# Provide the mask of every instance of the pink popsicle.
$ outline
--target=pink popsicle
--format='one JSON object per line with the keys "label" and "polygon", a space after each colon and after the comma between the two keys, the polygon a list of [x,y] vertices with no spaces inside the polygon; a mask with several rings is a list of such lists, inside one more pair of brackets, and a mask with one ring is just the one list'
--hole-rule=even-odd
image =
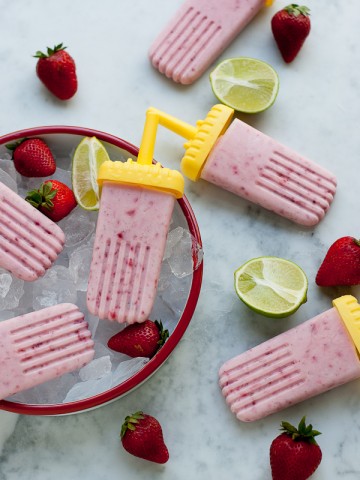
{"label": "pink popsicle", "polygon": [[225,133],[219,139],[208,156],[201,173],[201,178],[272,211],[301,225],[310,226],[316,225],[324,216],[333,200],[336,188],[336,178],[330,172],[252,127],[239,120],[235,119]]}
{"label": "pink popsicle", "polygon": [[75,304],[60,304],[0,322],[0,399],[4,398],[52,379],[79,368],[90,362],[94,355],[93,342],[83,315]]}
{"label": "pink popsicle", "polygon": [[322,219],[329,208],[336,191],[336,177],[322,167],[238,119],[232,121],[234,110],[222,104],[217,104],[211,108],[204,120],[198,120],[194,126],[151,107],[148,111],[157,116],[160,124],[188,140],[184,145],[185,153],[181,161],[181,168],[184,174],[194,182],[201,178],[304,226],[314,226]]}
{"label": "pink popsicle", "polygon": [[175,196],[163,192],[108,182],[104,182],[102,192],[92,261],[87,292],[87,304],[89,311],[103,319],[115,320],[122,323],[142,322],[148,318],[154,302],[166,241],[167,234],[171,219],[175,201]]}
{"label": "pink popsicle", "polygon": [[200,77],[204,72],[252,19],[265,4],[265,0],[214,0],[186,0],[169,23],[156,39],[150,49],[149,56],[154,67],[177,83],[190,84]]}
{"label": "pink popsicle", "polygon": [[0,266],[10,272],[16,277],[28,281],[32,281],[43,275],[55,260],[63,248],[65,237],[61,228],[22,198],[0,182]]}
{"label": "pink popsicle", "polygon": [[259,345],[228,361],[221,367],[219,375],[222,392],[231,410],[239,420],[248,422],[257,420],[333,388],[360,377],[359,338],[360,307],[355,298],[350,296],[344,296],[334,301],[335,307],[322,313],[298,326]]}

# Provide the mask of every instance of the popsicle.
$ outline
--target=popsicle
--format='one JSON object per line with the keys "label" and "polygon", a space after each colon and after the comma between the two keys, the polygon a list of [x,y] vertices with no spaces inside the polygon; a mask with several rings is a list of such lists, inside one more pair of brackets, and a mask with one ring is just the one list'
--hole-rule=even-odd
{"label": "popsicle", "polygon": [[246,422],[255,421],[309,398],[360,377],[360,306],[354,296],[347,295],[334,299],[332,308],[297,326],[251,349],[228,361],[220,368],[219,376],[222,392],[231,410],[239,420]]}
{"label": "popsicle", "polygon": [[125,323],[143,322],[149,317],[155,298],[168,231],[176,198],[182,198],[185,181],[179,172],[161,167],[160,163],[152,164],[155,138],[157,126],[157,116],[150,113],[146,119],[142,141],[137,161],[117,162],[108,161],[103,163],[99,171],[98,181],[102,188],[100,206],[87,291],[87,304],[89,311],[100,318]]}
{"label": "popsicle", "polygon": [[40,276],[51,266],[63,248],[65,237],[60,227],[6,186],[0,182],[0,266],[10,272],[16,277],[28,281],[36,280]]}
{"label": "popsicle", "polygon": [[276,213],[296,223],[306,226],[314,226],[322,219],[332,203],[336,189],[336,177],[327,170],[238,119],[232,120],[234,110],[220,103],[212,108],[205,119],[198,121],[195,127],[153,108],[148,109],[158,115],[160,124],[188,139],[184,146],[186,150],[181,165],[183,173],[193,181],[203,179]]}
{"label": "popsicle", "polygon": [[182,5],[151,46],[149,53],[150,60],[155,68],[176,82],[184,84],[191,84],[202,75],[205,71],[253,18],[265,4],[271,4],[273,1],[263,0],[221,0],[186,0]]}
{"label": "popsicle", "polygon": [[80,368],[92,360],[94,355],[93,342],[83,315],[76,305],[63,303],[0,322],[0,400],[18,392],[22,391]]}

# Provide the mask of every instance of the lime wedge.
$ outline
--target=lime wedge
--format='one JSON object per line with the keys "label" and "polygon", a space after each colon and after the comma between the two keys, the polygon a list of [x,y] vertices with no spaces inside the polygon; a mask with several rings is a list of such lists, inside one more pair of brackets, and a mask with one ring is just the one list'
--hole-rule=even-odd
{"label": "lime wedge", "polygon": [[307,293],[308,283],[306,275],[300,267],[294,263],[288,260],[276,257],[266,256],[252,259],[251,259],[235,271],[234,276],[236,292],[241,300],[250,308],[256,312],[269,317],[280,318],[288,316],[296,311],[307,299]]}
{"label": "lime wedge", "polygon": [[110,159],[106,150],[102,143],[95,137],[85,137],[76,148],[72,162],[72,186],[77,203],[86,210],[98,210],[99,206],[99,187],[97,181],[98,171],[101,164]]}
{"label": "lime wedge", "polygon": [[279,78],[272,66],[260,60],[246,57],[241,57],[227,59],[220,63],[210,74],[210,78],[211,86],[215,95],[219,101],[237,111],[247,113],[259,113],[269,108],[274,102],[277,96],[279,87]]}

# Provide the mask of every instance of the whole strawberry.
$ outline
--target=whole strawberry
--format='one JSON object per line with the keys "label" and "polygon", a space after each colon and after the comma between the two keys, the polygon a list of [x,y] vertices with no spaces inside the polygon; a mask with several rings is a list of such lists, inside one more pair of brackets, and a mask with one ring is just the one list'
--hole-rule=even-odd
{"label": "whole strawberry", "polygon": [[12,151],[12,156],[15,168],[21,175],[28,177],[43,177],[52,175],[56,169],[56,164],[51,151],[45,142],[38,138],[32,138],[30,139],[24,139],[13,144],[7,144],[6,147]]}
{"label": "whole strawberry", "polygon": [[137,457],[150,461],[162,464],[166,463],[169,458],[169,453],[164,441],[162,429],[160,424],[155,418],[140,411],[126,417],[121,429],[121,438],[122,444],[127,452]]}
{"label": "whole strawberry", "polygon": [[33,190],[28,193],[25,199],[32,205],[48,217],[55,222],[59,221],[70,213],[77,205],[77,203],[73,191],[68,186],[57,180],[48,180],[41,184],[38,190]]}
{"label": "whole strawberry", "polygon": [[127,355],[133,357],[153,357],[169,336],[168,330],[164,330],[162,323],[157,321],[146,320],[145,322],[131,324],[115,335],[108,340],[108,347],[113,350]]}
{"label": "whole strawberry", "polygon": [[62,43],[58,45],[55,45],[53,49],[47,47],[47,55],[40,51],[37,51],[34,57],[38,59],[36,67],[37,76],[49,90],[53,94],[61,100],[67,100],[74,96],[77,90],[78,84],[76,72],[76,66],[72,57],[65,51],[66,47],[65,48]]}
{"label": "whole strawberry", "polygon": [[346,236],[338,239],[331,245],[321,265],[316,276],[316,285],[325,287],[332,286],[348,286],[360,284],[360,241],[350,236]]}
{"label": "whole strawberry", "polygon": [[284,432],[274,439],[270,447],[270,460],[272,476],[272,480],[306,480],[313,474],[320,464],[322,457],[322,452],[314,437],[321,433],[313,429],[311,424],[306,427],[304,416],[300,422],[297,429],[287,422],[282,422],[281,429]]}
{"label": "whole strawberry", "polygon": [[302,47],[306,38],[310,32],[311,25],[309,16],[310,12],[309,8],[305,6],[300,6],[296,4],[290,4],[279,11],[274,15],[271,21],[271,24],[273,35],[281,54],[285,62],[289,63],[293,61]]}

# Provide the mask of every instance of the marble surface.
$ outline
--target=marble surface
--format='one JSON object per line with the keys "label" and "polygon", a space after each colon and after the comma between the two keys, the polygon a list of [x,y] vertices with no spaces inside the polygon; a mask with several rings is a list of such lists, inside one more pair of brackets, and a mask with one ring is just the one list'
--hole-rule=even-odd
{"label": "marble surface", "polygon": [[[220,57],[247,56],[259,58],[273,64],[280,76],[280,91],[274,106],[262,114],[240,118],[331,170],[338,177],[338,191],[333,205],[324,220],[314,229],[302,228],[204,182],[195,184],[186,180],[186,192],[198,219],[204,246],[204,272],[203,287],[195,314],[186,333],[165,365],[137,390],[111,404],[89,412],[65,417],[29,417],[0,412],[0,480],[83,478],[88,480],[137,479],[233,479],[266,480],[271,478],[268,451],[282,418],[295,423],[304,415],[323,433],[319,439],[323,454],[323,460],[313,480],[358,479],[360,475],[358,455],[360,444],[360,379],[253,424],[242,424],[228,411],[217,384],[217,371],[224,361],[330,307],[332,298],[343,293],[360,293],[360,289],[319,289],[314,282],[316,271],[329,245],[343,235],[358,236],[359,170],[360,138],[359,134],[360,88],[359,71],[360,55],[358,23],[360,4],[357,0],[309,0],[305,3],[311,8],[312,31],[297,59],[289,66],[283,62],[272,38],[270,20],[275,11],[287,3],[278,1],[271,8],[263,10]],[[185,87],[174,84],[152,68],[147,58],[148,46],[182,1],[112,0],[78,2],[63,0],[60,5],[42,0],[0,0],[1,13],[0,78],[1,99],[0,134],[28,127],[54,124],[79,125],[106,131],[139,145],[146,108],[152,105],[192,123],[203,116],[216,101],[206,74],[193,85]],[[308,301],[292,318],[273,320],[252,313],[237,298],[233,289],[233,271],[247,260],[260,255],[278,255],[292,260],[302,266],[309,278]],[[119,431],[124,415],[140,408],[160,419],[171,459],[164,467],[129,456],[120,446]],[[36,77],[34,51],[64,41],[77,63],[80,90],[72,101],[61,103],[47,93]],[[161,129],[158,134],[155,157],[168,167],[177,168],[182,154],[182,140]]]}

